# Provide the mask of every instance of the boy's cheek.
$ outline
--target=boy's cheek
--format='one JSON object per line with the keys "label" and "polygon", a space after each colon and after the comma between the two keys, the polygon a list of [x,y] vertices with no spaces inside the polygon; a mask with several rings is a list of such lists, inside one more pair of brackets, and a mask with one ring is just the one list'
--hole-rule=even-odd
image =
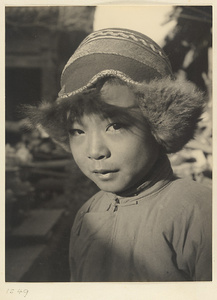
{"label": "boy's cheek", "polygon": [[72,152],[72,156],[74,160],[74,161],[78,167],[86,176],[90,178],[88,175],[88,171],[87,166],[84,162],[84,159],[78,158],[76,154],[73,154],[73,152]]}
{"label": "boy's cheek", "polygon": [[70,147],[71,153],[74,159],[75,160],[77,156],[77,152],[78,154],[79,152],[76,146],[74,145],[76,144],[71,142],[73,141],[70,141]]}

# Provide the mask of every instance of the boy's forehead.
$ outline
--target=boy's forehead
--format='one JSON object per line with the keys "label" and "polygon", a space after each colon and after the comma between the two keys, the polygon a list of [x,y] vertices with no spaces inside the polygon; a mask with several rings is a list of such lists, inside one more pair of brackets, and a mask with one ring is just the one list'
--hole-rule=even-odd
{"label": "boy's forehead", "polygon": [[121,107],[133,107],[137,104],[135,95],[134,94],[127,86],[123,85],[115,84],[105,83],[101,90],[101,96],[103,101],[109,104]]}

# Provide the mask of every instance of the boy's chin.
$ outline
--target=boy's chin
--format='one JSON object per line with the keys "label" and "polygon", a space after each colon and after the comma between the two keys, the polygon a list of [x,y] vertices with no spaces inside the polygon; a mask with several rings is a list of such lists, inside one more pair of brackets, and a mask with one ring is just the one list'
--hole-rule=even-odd
{"label": "boy's chin", "polygon": [[95,183],[98,187],[101,190],[105,192],[108,192],[116,194],[122,193],[125,189],[124,187],[119,187],[115,185],[105,183],[101,184],[103,183],[99,183],[95,182]]}
{"label": "boy's chin", "polygon": [[133,178],[128,178],[128,180],[123,180],[123,176],[121,176],[119,172],[113,172],[115,173],[101,174],[94,174],[94,176],[89,176],[89,179],[93,181],[98,187],[101,191],[113,193],[119,195],[131,193],[131,191],[136,189],[141,183],[134,180],[131,179]]}
{"label": "boy's chin", "polygon": [[120,186],[116,184],[111,184],[105,183],[107,184],[97,183],[95,181],[95,183],[98,187],[101,190],[105,192],[113,193],[119,195],[125,194],[126,191],[126,194],[129,189],[128,187],[122,186],[120,184]]}

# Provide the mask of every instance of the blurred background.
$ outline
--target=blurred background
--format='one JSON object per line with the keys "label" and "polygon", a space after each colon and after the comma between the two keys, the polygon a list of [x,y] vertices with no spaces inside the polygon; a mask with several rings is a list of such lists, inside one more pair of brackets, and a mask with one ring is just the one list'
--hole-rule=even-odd
{"label": "blurred background", "polygon": [[212,183],[212,6],[206,6],[69,6],[30,7],[6,7],[6,120],[6,227],[6,281],[13,282],[69,282],[68,250],[70,231],[76,212],[84,202],[99,189],[79,171],[70,155],[52,142],[49,137],[36,130],[28,131],[23,127],[24,121],[19,109],[20,104],[37,104],[42,99],[55,102],[60,87],[59,83],[62,69],[69,58],[84,38],[94,30],[109,27],[124,27],[140,31],[154,39],[165,51],[171,62],[173,71],[177,77],[185,78],[191,81],[204,92],[207,99],[207,106],[201,120],[194,140],[190,141],[182,151],[169,156],[175,174],[181,177],[187,177],[211,187]]}

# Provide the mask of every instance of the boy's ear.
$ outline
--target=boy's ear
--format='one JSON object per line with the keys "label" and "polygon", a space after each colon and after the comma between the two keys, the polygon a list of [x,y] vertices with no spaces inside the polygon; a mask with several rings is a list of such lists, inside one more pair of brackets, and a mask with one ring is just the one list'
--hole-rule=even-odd
{"label": "boy's ear", "polygon": [[186,81],[174,80],[167,78],[159,80],[154,80],[148,83],[144,83],[140,85],[136,92],[138,96],[139,105],[143,113],[149,124],[152,133],[159,144],[165,149],[167,153],[173,153],[178,151],[193,137],[202,113],[203,113],[206,102],[203,93],[197,89],[194,84]]}

